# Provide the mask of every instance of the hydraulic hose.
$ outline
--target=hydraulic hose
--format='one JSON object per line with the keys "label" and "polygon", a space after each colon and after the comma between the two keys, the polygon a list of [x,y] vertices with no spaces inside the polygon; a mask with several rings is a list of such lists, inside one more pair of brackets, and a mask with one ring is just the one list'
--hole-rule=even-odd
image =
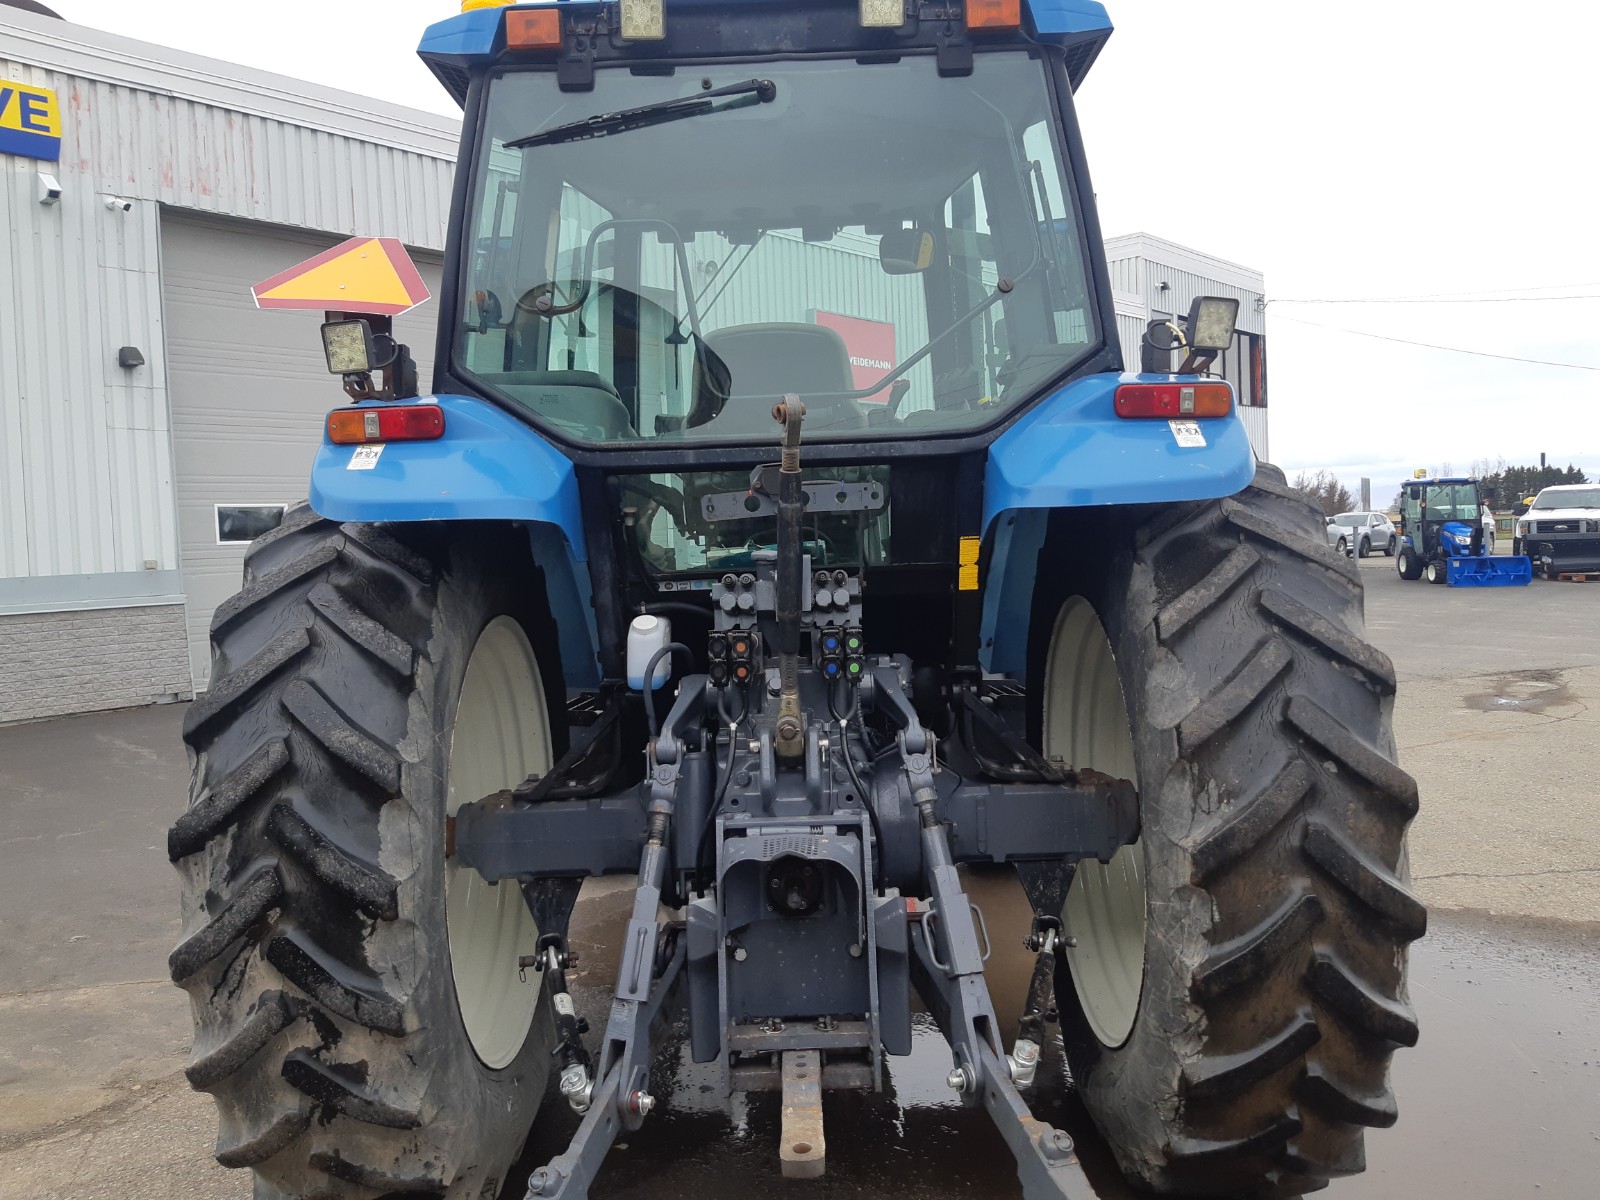
{"label": "hydraulic hose", "polygon": [[686,644],[674,641],[656,650],[649,660],[644,675],[644,699],[648,722],[650,738],[652,742],[659,736],[659,726],[654,699],[655,689],[653,685],[655,672],[662,659],[676,651],[689,656],[692,663],[692,652]]}
{"label": "hydraulic hose", "polygon": [[738,720],[730,719],[726,704],[726,689],[722,689],[718,702],[719,713],[729,731],[729,744],[726,768],[722,772],[722,778],[703,823],[697,843],[694,863],[697,886],[705,856],[707,844],[717,816],[721,809],[733,776],[733,768],[737,753],[736,739],[739,727],[748,713],[750,705],[747,691],[741,691],[741,710]]}
{"label": "hydraulic hose", "polygon": [[[853,695],[850,711],[841,717],[834,703],[831,688],[828,699],[830,711],[840,725],[841,743],[840,748],[849,777],[856,790],[858,800],[868,816],[877,850],[878,865],[881,869],[887,849],[884,843],[882,830],[876,810],[875,798],[866,786],[858,772],[850,743],[852,724],[860,717],[860,698],[858,692]],[[869,751],[862,727],[856,726],[862,733],[863,748]]]}

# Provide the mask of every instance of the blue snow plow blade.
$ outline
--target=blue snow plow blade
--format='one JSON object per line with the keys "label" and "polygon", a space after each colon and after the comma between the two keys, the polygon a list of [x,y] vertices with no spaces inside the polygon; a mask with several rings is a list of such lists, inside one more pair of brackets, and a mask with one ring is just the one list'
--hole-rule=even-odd
{"label": "blue snow plow blade", "polygon": [[1525,586],[1531,583],[1532,575],[1531,560],[1526,556],[1478,556],[1474,557],[1452,557],[1447,560],[1447,584],[1453,587],[1488,587]]}
{"label": "blue snow plow blade", "polygon": [[324,442],[313,464],[310,495],[312,508],[327,519],[346,521],[514,520],[553,525],[562,532],[576,560],[587,560],[573,464],[528,425],[480,399],[447,395],[436,398],[445,416],[445,434],[438,440],[386,444],[373,466],[358,468],[357,447]]}
{"label": "blue snow plow blade", "polygon": [[[1076,380],[1026,413],[990,447],[985,486],[984,526],[987,531],[997,516],[1010,510],[1160,503],[1221,498],[1241,491],[1254,477],[1255,456],[1242,421],[1235,415],[1184,422],[1118,418],[1112,405],[1116,388],[1122,383],[1174,381],[1181,377],[1131,374],[1101,374]],[[1197,427],[1203,445],[1184,445],[1193,441],[1188,425]]]}

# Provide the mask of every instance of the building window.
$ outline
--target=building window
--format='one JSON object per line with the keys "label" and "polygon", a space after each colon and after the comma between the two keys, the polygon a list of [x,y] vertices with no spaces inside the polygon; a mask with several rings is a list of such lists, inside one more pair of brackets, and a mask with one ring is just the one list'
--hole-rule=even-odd
{"label": "building window", "polygon": [[245,545],[280,525],[286,510],[286,505],[230,505],[216,504],[215,509],[217,545]]}

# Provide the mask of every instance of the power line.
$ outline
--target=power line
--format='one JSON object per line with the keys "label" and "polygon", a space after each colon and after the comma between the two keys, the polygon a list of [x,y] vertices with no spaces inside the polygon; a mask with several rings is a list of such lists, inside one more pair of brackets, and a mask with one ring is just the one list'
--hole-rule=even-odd
{"label": "power line", "polygon": [[1277,298],[1268,299],[1266,303],[1321,305],[1364,304],[1374,305],[1387,304],[1469,304],[1525,302],[1580,301],[1600,299],[1600,294],[1554,296],[1534,295],[1521,296],[1455,297],[1428,298],[1424,297],[1352,299],[1299,299]]}
{"label": "power line", "polygon": [[[1515,293],[1561,291],[1583,288],[1600,288],[1600,282],[1584,282],[1556,285],[1534,285],[1522,287],[1510,287],[1446,293],[1434,293],[1395,297],[1325,299],[1319,298],[1297,299],[1268,299],[1266,303],[1417,303],[1458,299],[1462,302],[1493,301],[1522,299]],[[1590,296],[1527,297],[1531,299],[1586,299]]]}
{"label": "power line", "polygon": [[1600,366],[1542,360],[1422,342],[1363,331],[1330,326],[1293,317],[1280,316],[1276,319],[1330,331],[1412,346],[1460,354],[1545,366],[1600,372]]}

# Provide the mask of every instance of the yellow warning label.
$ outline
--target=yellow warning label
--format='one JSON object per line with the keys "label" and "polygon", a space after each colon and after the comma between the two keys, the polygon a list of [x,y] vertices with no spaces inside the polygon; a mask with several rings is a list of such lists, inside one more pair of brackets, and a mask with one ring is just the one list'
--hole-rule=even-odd
{"label": "yellow warning label", "polygon": [[959,541],[958,562],[959,566],[958,581],[958,591],[975,591],[979,589],[979,570],[978,566],[981,550],[981,538],[977,536],[962,536]]}

